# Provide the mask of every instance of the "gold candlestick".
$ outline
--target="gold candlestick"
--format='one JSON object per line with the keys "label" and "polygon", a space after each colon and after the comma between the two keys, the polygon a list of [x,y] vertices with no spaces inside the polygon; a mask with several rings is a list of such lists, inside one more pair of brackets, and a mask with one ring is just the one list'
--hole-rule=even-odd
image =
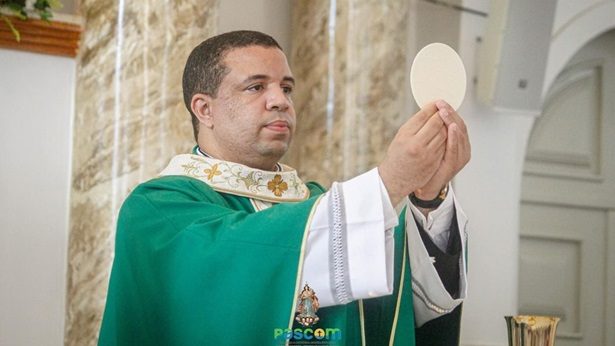
{"label": "gold candlestick", "polygon": [[525,315],[520,315],[516,316],[505,316],[507,325],[509,346],[554,346],[556,329],[558,323],[560,319],[556,317]]}

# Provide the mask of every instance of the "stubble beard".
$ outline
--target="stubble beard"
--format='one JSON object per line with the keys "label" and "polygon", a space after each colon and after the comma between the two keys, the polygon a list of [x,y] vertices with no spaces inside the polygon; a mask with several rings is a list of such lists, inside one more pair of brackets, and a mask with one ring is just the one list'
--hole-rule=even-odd
{"label": "stubble beard", "polygon": [[254,147],[254,149],[261,157],[274,160],[279,161],[288,150],[290,146],[290,139],[283,144],[279,143],[275,143],[275,145],[269,145],[257,143]]}

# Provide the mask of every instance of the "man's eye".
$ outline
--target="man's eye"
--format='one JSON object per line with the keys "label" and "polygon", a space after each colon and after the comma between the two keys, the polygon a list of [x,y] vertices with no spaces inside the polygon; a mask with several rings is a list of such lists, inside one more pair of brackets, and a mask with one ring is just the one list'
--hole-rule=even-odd
{"label": "man's eye", "polygon": [[286,86],[282,88],[285,94],[292,94],[293,90],[293,87],[289,86]]}
{"label": "man's eye", "polygon": [[248,87],[247,90],[254,91],[259,91],[263,89],[263,86],[259,84],[255,85],[253,85]]}

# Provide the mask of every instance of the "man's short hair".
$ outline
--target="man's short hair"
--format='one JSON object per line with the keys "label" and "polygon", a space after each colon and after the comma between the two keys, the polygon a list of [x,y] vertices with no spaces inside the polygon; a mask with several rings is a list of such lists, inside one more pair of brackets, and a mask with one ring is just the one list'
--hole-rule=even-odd
{"label": "man's short hair", "polygon": [[270,36],[260,32],[252,31],[232,31],[212,37],[204,41],[194,48],[188,58],[185,67],[182,80],[184,102],[191,115],[195,140],[198,141],[198,131],[199,121],[191,109],[191,101],[193,96],[198,93],[202,93],[216,98],[218,89],[223,79],[230,71],[223,63],[224,58],[228,52],[233,49],[256,45],[257,46],[277,48],[282,50],[279,44]]}

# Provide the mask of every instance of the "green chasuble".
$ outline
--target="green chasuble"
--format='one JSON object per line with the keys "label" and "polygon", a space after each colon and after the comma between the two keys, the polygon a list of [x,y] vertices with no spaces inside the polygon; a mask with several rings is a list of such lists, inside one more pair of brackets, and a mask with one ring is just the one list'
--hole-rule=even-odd
{"label": "green chasuble", "polygon": [[[303,184],[288,167],[282,167],[282,172],[265,172],[234,164],[194,155],[179,155],[160,177],[139,185],[126,200],[121,208],[116,234],[115,255],[98,345],[283,345],[287,344],[354,345],[414,345],[414,323],[411,285],[403,216],[395,233],[395,255],[394,294],[385,297],[356,301],[345,305],[322,308],[317,311],[320,321],[307,329],[294,321],[298,296],[304,283],[300,282],[304,254],[311,217],[323,188],[313,183]],[[260,210],[259,203],[274,203],[271,207]]]}

